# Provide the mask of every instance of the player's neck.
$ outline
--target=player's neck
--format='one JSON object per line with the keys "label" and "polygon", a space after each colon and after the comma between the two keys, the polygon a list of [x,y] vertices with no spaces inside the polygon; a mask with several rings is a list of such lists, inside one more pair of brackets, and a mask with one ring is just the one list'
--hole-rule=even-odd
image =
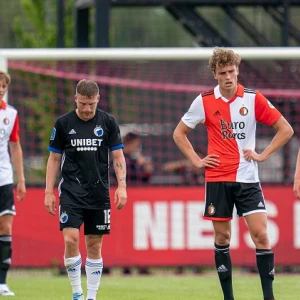
{"label": "player's neck", "polygon": [[94,118],[96,114],[96,112],[94,112],[91,116],[87,117],[84,117],[77,108],[75,111],[77,116],[79,116],[77,117],[84,121],[88,121]]}
{"label": "player's neck", "polygon": [[229,100],[230,100],[236,95],[237,89],[239,87],[235,86],[237,87],[230,89],[224,89],[220,88],[220,92],[222,96],[223,97]]}

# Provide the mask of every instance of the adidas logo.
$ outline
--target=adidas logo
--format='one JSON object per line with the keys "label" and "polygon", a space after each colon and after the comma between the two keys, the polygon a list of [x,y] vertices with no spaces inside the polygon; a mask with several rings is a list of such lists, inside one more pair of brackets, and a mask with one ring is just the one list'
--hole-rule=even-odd
{"label": "adidas logo", "polygon": [[4,260],[3,263],[7,264],[11,264],[11,258],[8,258]]}
{"label": "adidas logo", "polygon": [[71,135],[76,134],[76,132],[73,128],[69,133]]}
{"label": "adidas logo", "polygon": [[269,273],[270,276],[274,276],[275,274],[275,272],[274,267]]}
{"label": "adidas logo", "polygon": [[228,270],[223,264],[217,268],[218,273],[221,273],[229,271]]}
{"label": "adidas logo", "polygon": [[258,205],[258,207],[264,207],[264,205],[261,201]]}
{"label": "adidas logo", "polygon": [[76,269],[74,268],[70,268],[66,270],[69,272],[76,272]]}
{"label": "adidas logo", "polygon": [[220,116],[221,114],[218,109],[213,115],[214,116]]}
{"label": "adidas logo", "polygon": [[101,275],[101,271],[99,270],[97,271],[95,271],[90,274],[94,275]]}

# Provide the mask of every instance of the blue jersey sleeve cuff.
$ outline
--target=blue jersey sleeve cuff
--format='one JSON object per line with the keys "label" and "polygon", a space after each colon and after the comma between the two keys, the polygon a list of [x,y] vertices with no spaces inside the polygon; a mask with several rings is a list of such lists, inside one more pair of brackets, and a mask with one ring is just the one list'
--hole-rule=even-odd
{"label": "blue jersey sleeve cuff", "polygon": [[123,149],[124,148],[124,144],[120,144],[110,147],[110,151],[113,151],[119,149]]}
{"label": "blue jersey sleeve cuff", "polygon": [[59,149],[57,149],[50,146],[48,146],[48,150],[52,152],[59,153],[61,154],[63,152]]}

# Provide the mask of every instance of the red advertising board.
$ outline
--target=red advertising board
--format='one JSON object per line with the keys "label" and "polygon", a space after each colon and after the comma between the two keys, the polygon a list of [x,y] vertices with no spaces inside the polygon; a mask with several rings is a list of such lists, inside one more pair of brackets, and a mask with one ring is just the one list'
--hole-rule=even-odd
{"label": "red advertising board", "polygon": [[[111,212],[111,234],[104,239],[103,250],[104,263],[106,267],[115,266],[141,266],[214,265],[213,254],[213,234],[211,222],[202,218],[204,203],[204,189],[200,187],[143,187],[143,188],[128,188],[128,203],[123,210],[117,211],[113,202]],[[43,189],[33,189],[29,188],[26,198],[22,203],[16,203],[17,215],[14,222],[13,233],[13,266],[47,267],[57,261],[62,265],[64,245],[62,235],[59,229],[59,223],[58,216],[49,216],[44,207],[44,194]],[[264,187],[264,193],[267,205],[269,221],[268,229],[277,264],[285,265],[300,264],[300,202],[295,199],[291,187]],[[233,218],[232,225],[231,257],[234,265],[255,265],[254,247],[243,219]],[[86,253],[84,243],[84,236],[81,235],[81,253],[84,260]],[[113,199],[114,189],[111,193]]]}

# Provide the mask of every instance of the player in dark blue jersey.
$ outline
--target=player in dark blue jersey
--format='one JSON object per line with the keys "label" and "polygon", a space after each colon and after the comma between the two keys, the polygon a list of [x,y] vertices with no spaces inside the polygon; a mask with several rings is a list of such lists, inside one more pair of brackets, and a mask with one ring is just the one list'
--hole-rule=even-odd
{"label": "player in dark blue jersey", "polygon": [[45,200],[45,208],[51,215],[55,215],[56,205],[56,198],[53,192],[58,171],[61,170],[61,179],[58,187],[60,202],[59,208],[60,230],[62,230],[65,243],[64,261],[73,291],[73,300],[84,300],[81,284],[81,255],[79,251],[79,229],[83,223],[87,253],[85,267],[87,278],[87,299],[91,300],[95,299],[100,282],[103,266],[103,262],[101,254],[103,235],[110,233],[110,222],[109,165],[109,153],[111,153],[118,185],[114,197],[117,209],[122,209],[127,202],[126,183],[126,165],[123,153],[123,145],[118,124],[113,116],[97,108],[100,97],[98,86],[95,82],[83,79],[77,85],[75,99],[77,109],[58,118],[52,131],[49,146],[50,153],[47,165]]}

